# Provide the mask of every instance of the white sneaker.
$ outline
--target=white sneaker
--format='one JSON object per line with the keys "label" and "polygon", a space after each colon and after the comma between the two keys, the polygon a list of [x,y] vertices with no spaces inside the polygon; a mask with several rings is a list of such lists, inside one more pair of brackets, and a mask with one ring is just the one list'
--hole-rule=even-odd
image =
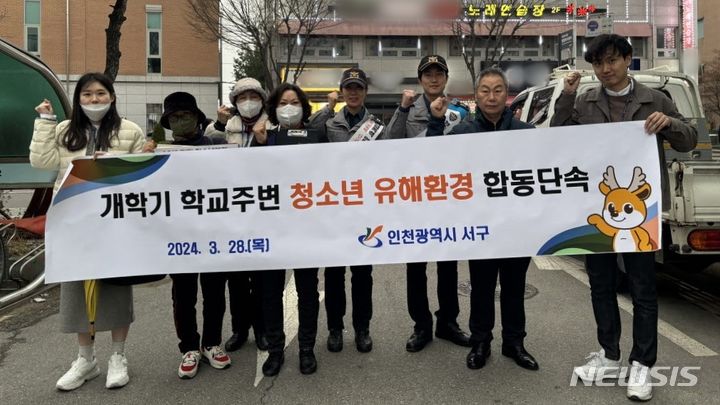
{"label": "white sneaker", "polygon": [[586,382],[596,382],[601,381],[604,379],[619,378],[621,369],[619,360],[612,360],[605,357],[604,349],[601,349],[600,352],[591,352],[589,356],[585,358],[590,360],[582,366],[574,368],[574,373],[581,379]]}
{"label": "white sneaker", "polygon": [[231,359],[220,346],[213,346],[208,348],[202,347],[202,353],[203,357],[213,368],[220,369],[225,369],[231,365]]}
{"label": "white sneaker", "polygon": [[110,389],[113,388],[119,388],[125,386],[129,381],[129,377],[127,367],[127,360],[124,354],[113,353],[111,356],[108,363],[108,370],[106,380],[106,388]]}
{"label": "white sneaker", "polygon": [[79,355],[76,360],[72,362],[71,368],[57,381],[56,386],[57,389],[65,391],[70,391],[78,388],[88,381],[98,376],[100,372],[96,359],[90,361]]}
{"label": "white sneaker", "polygon": [[200,359],[200,352],[196,350],[186,352],[183,356],[182,361],[178,369],[178,376],[182,379],[190,379],[194,377],[197,373]]}
{"label": "white sneaker", "polygon": [[633,360],[628,380],[627,391],[627,397],[632,400],[639,401],[649,401],[652,397],[652,390],[650,372],[649,367],[643,365]]}

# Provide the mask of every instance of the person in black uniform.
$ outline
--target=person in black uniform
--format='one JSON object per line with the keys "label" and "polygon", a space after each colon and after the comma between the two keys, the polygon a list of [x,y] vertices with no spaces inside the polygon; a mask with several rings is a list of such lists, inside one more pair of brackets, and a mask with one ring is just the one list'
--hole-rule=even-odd
{"label": "person in black uniform", "polygon": [[[539,369],[537,361],[524,349],[525,327],[525,317],[524,300],[526,273],[530,262],[530,257],[516,257],[475,260],[469,260],[469,267],[471,286],[470,340],[472,348],[466,359],[466,366],[471,369],[483,368],[490,353],[490,343],[493,338],[492,330],[495,323],[495,290],[499,274],[501,290],[500,300],[502,323],[502,354],[513,359],[519,366],[531,370]],[[535,127],[513,117],[513,113],[506,105],[508,90],[508,81],[503,71],[496,68],[488,68],[479,74],[476,90],[477,111],[474,121],[460,123],[449,134],[474,133],[523,129],[529,129]],[[427,136],[443,135],[445,115],[449,102],[446,97],[439,97],[430,105],[431,117],[428,123]]]}
{"label": "person in black uniform", "polygon": [[[390,138],[397,139],[422,137],[426,136],[428,121],[430,117],[429,106],[436,98],[444,96],[449,70],[445,59],[439,55],[426,55],[420,60],[417,71],[419,84],[423,87],[423,94],[417,95],[414,90],[404,89],[400,104],[389,123],[386,131]],[[470,347],[469,339],[466,333],[460,329],[457,320],[459,313],[457,261],[438,261],[437,266],[437,293],[439,308],[435,313],[437,318],[435,336],[461,346]],[[407,341],[405,349],[409,352],[419,352],[433,340],[433,318],[428,299],[427,288],[426,262],[406,263],[408,312],[414,323],[413,333]]]}
{"label": "person in black uniform", "polygon": [[[370,115],[364,104],[367,93],[368,84],[365,72],[357,68],[351,68],[344,71],[340,83],[340,90],[346,105],[338,114],[333,111],[339,96],[335,91],[328,95],[328,105],[310,118],[311,123],[320,130],[324,130],[329,142],[348,142]],[[363,354],[372,351],[372,341],[369,330],[372,313],[372,265],[350,265],[351,277],[352,320],[355,333],[356,349]],[[343,333],[344,325],[343,318],[346,312],[345,267],[327,267],[324,272],[326,296],[325,303],[329,333],[326,346],[330,352],[340,352],[343,348]],[[383,138],[382,133],[376,138]]]}
{"label": "person in black uniform", "polygon": [[[310,116],[311,110],[307,95],[296,85],[283,83],[269,96],[266,108],[269,122],[277,127],[273,129],[256,131],[252,146],[271,146],[327,142],[324,132],[306,128],[306,123]],[[282,298],[285,285],[285,270],[262,270],[262,298],[265,321],[265,334],[268,344],[269,357],[262,366],[264,376],[274,376],[278,374],[284,362],[284,350],[285,342],[283,306]],[[314,354],[319,308],[318,277],[318,268],[294,269],[295,284],[298,297],[299,328],[298,333],[300,370],[302,374],[313,374],[317,368],[317,362]]]}

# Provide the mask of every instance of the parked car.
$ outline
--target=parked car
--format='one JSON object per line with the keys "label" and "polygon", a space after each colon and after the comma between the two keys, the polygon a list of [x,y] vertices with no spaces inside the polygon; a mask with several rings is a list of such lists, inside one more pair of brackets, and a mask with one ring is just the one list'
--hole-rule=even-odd
{"label": "parked car", "polygon": [[7,197],[18,190],[31,190],[32,197],[22,211],[22,218],[14,218],[9,224],[4,216],[11,216],[6,212],[0,214],[0,219],[4,219],[6,223],[0,223],[0,307],[8,305],[25,297],[44,285],[44,247],[41,234],[35,243],[21,243],[22,229],[43,229],[42,219],[50,204],[53,186],[57,173],[33,168],[29,162],[29,145],[32,137],[34,121],[37,115],[33,108],[46,98],[51,101],[59,120],[63,120],[69,114],[71,107],[63,85],[48,67],[37,58],[0,39],[0,115],[0,192]]}

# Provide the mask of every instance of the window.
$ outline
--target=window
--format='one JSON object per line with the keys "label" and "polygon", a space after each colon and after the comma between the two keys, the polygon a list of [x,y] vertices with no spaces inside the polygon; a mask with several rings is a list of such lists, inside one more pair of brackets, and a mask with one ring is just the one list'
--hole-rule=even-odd
{"label": "window", "polygon": [[523,93],[514,98],[509,108],[512,112],[514,117],[522,120],[523,110],[526,101],[529,93]]}
{"label": "window", "polygon": [[546,57],[550,57],[557,58],[558,56],[558,51],[559,43],[558,45],[559,38],[552,36],[542,36],[542,43],[541,47],[542,51],[542,56]]}
{"label": "window", "polygon": [[32,54],[39,55],[40,51],[40,21],[41,9],[40,0],[26,0],[25,3],[25,30],[24,28],[25,49]]}
{"label": "window", "polygon": [[642,37],[630,37],[629,40],[632,46],[633,50],[633,58],[646,58],[645,43],[646,45],[646,38]]}
{"label": "window", "polygon": [[[496,59],[502,53],[503,57],[516,60],[521,59],[546,57],[557,58],[557,53],[556,48],[557,44],[554,38],[549,36],[543,37],[542,42],[538,36],[517,36],[519,37],[505,38],[499,45],[496,53],[494,49],[495,45],[493,41],[488,52],[489,56],[496,55]],[[465,45],[464,49],[459,43],[457,37],[450,37],[449,40],[450,49],[449,56],[462,56],[463,51],[469,55],[471,51],[471,37],[466,37],[463,41]],[[475,41],[475,56],[483,57],[488,40],[483,36],[478,36]]]}
{"label": "window", "polygon": [[656,47],[657,57],[662,58],[677,58],[677,27],[658,27],[656,31]]}
{"label": "window", "polygon": [[700,18],[697,22],[697,31],[698,39],[700,39],[704,38],[704,18]]}
{"label": "window", "polygon": [[147,34],[147,73],[162,73],[162,13],[158,6],[146,6]]}
{"label": "window", "polygon": [[[319,59],[348,59],[352,58],[351,41],[351,37],[310,37],[305,47],[304,56]],[[300,46],[295,41],[295,46],[293,50],[293,56],[297,58],[304,44],[300,38]],[[281,43],[283,55],[287,56],[287,48],[286,43]],[[297,37],[286,37],[287,40],[297,41]]]}
{"label": "window", "polygon": [[154,103],[152,104],[146,104],[146,113],[147,121],[146,134],[150,134],[154,132],[155,127],[159,122],[162,115],[162,111],[163,105]]}
{"label": "window", "polygon": [[390,37],[368,37],[365,39],[366,49],[365,56],[376,57],[420,58],[424,55],[433,54],[433,43],[431,37],[399,36],[394,36]]}
{"label": "window", "polygon": [[582,59],[587,51],[587,46],[593,38],[587,38],[578,36],[576,42],[576,55],[577,57]]}
{"label": "window", "polygon": [[551,101],[555,88],[553,87],[550,87],[536,91],[532,98],[527,116],[527,121],[531,124],[538,126],[544,123],[547,119],[549,115],[548,113]]}
{"label": "window", "polygon": [[[468,36],[463,39],[464,46],[460,45],[458,38],[453,36],[449,38],[450,44],[449,56],[453,57],[458,56],[462,56],[464,51],[469,57],[472,52],[471,40]],[[477,37],[475,41],[475,47],[474,52],[475,56],[482,57],[483,52],[484,48],[484,42],[483,37]]]}

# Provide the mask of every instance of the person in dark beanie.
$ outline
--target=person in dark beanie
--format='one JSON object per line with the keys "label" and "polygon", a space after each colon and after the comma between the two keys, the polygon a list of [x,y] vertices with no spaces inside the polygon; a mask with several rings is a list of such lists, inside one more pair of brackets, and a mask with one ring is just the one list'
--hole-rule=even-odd
{"label": "person in dark beanie", "polygon": [[[417,69],[418,79],[424,93],[417,96],[414,90],[404,89],[400,105],[394,114],[386,130],[391,139],[425,137],[430,116],[430,105],[436,98],[444,96],[449,72],[445,59],[438,55],[427,55],[421,59]],[[457,322],[459,311],[459,302],[457,294],[458,276],[457,261],[437,261],[437,290],[439,309],[435,313],[437,319],[435,336],[461,346],[470,347],[469,338],[465,332],[461,330]],[[414,330],[406,344],[406,351],[411,352],[418,352],[433,340],[433,318],[429,306],[427,291],[426,262],[407,263],[406,275],[407,279],[407,302],[409,315],[414,322]],[[448,114],[445,127],[447,131],[452,128],[450,121],[451,114]]]}
{"label": "person in dark beanie", "polygon": [[[226,275],[222,273],[171,274],[172,285],[173,315],[177,336],[180,340],[178,347],[183,355],[178,371],[178,376],[183,379],[193,378],[197,373],[201,355],[213,368],[224,369],[230,366],[231,360],[221,347],[222,322],[225,310],[225,298],[224,294]],[[164,112],[160,120],[161,125],[165,128],[172,130],[173,144],[197,146],[228,143],[223,139],[211,138],[203,135],[202,126],[206,119],[205,115],[198,107],[195,99],[191,94],[184,92],[176,92],[167,96],[164,101]],[[197,328],[196,308],[199,279],[203,297],[203,327],[202,340]]]}

